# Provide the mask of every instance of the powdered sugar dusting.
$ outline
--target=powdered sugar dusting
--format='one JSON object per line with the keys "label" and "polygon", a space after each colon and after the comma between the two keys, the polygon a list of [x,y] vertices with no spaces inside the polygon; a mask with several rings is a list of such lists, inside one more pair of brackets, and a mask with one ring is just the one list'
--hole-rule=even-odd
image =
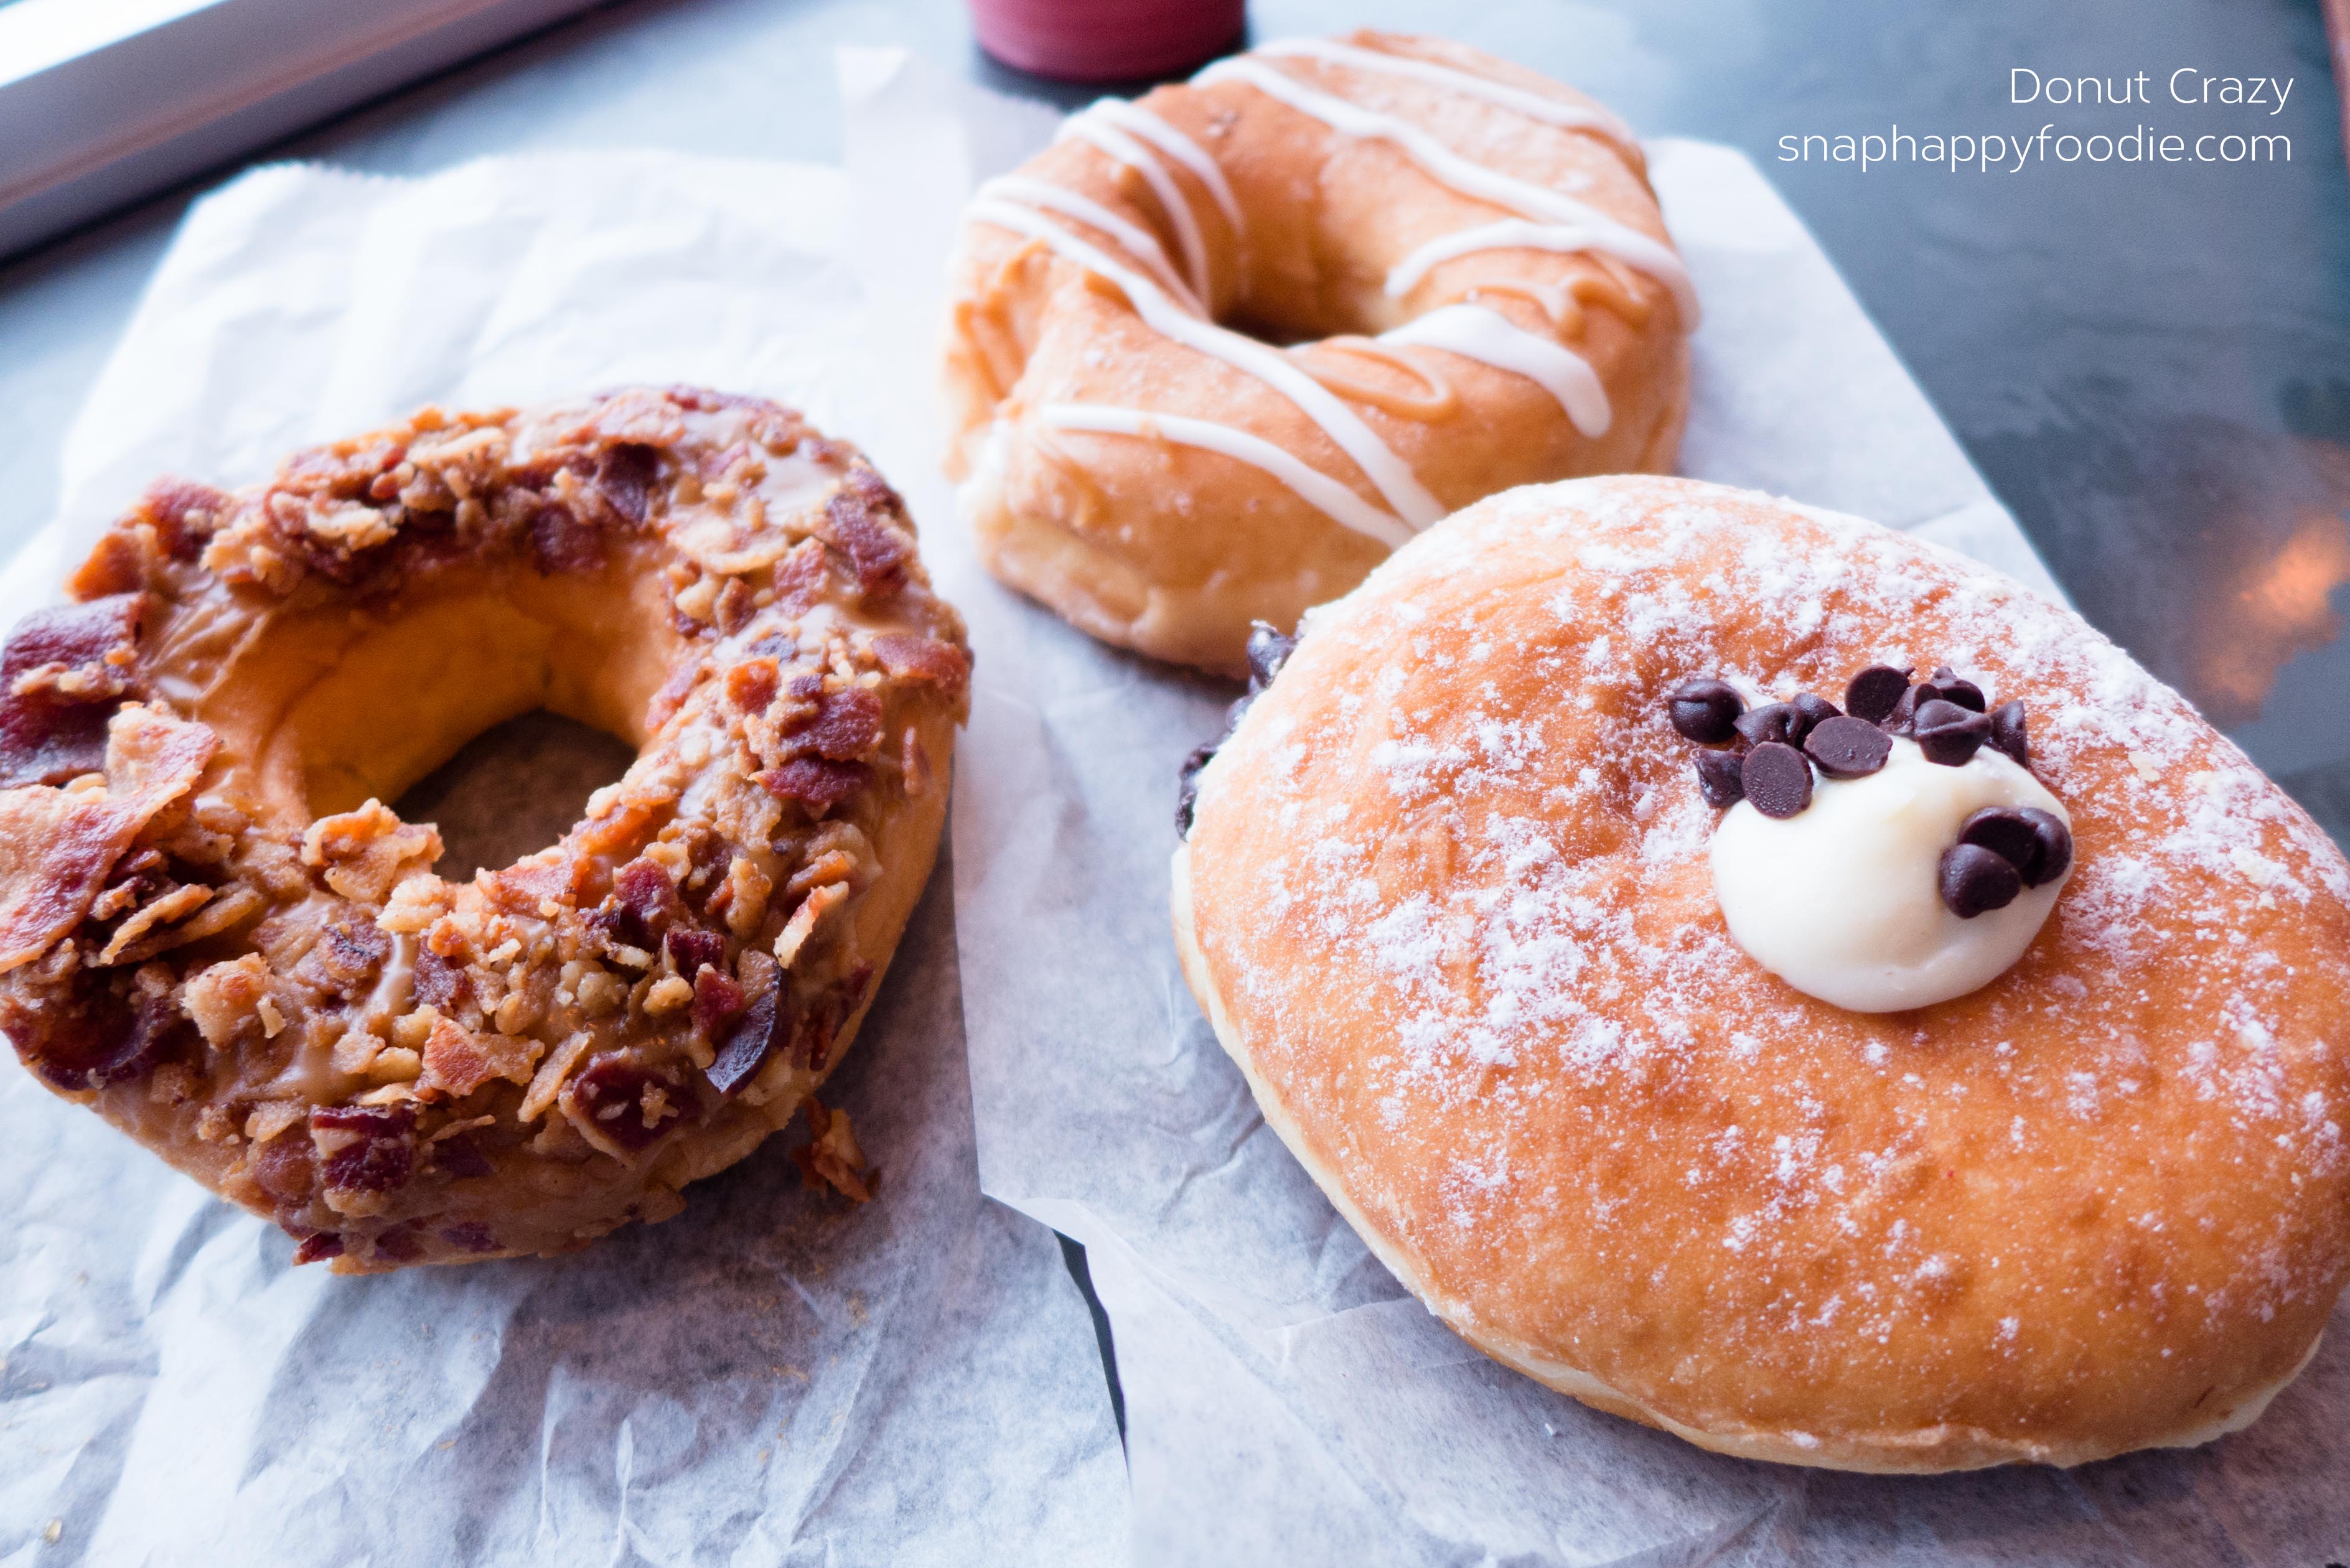
{"label": "powdered sugar dusting", "polygon": [[[2350,1259],[2349,1067],[2327,1038],[2350,992],[2350,874],[2303,814],[2180,700],[2068,612],[1935,546],[1849,518],[1668,480],[1582,481],[1498,495],[1415,539],[1357,591],[1322,611],[1269,694],[1211,769],[1192,843],[1201,938],[1264,1075],[1367,1210],[1390,1217],[1407,1244],[1512,1299],[1492,1310],[1593,1332],[1657,1292],[1693,1291],[1751,1355],[1918,1357],[1953,1334],[2007,1358],[2054,1354],[2048,1282],[2033,1266],[2069,1226],[2127,1225],[2167,1299],[2200,1299],[2207,1334],[2249,1314],[2321,1319]],[[2074,814],[2078,867],[2039,942],[2008,975],[1974,995],[1920,1012],[1863,1016],[1801,997],[1762,972],[1727,938],[1704,867],[1713,816],[1659,699],[1679,680],[1718,673],[1760,699],[1843,682],[1868,663],[1951,664],[2002,700],[2028,701],[2034,770]],[[2166,1345],[2185,1320],[2095,1280],[2076,1281],[2060,1314],[2095,1310],[2116,1336]],[[1552,1262],[1541,1281],[1504,1260],[1529,1244]]]}

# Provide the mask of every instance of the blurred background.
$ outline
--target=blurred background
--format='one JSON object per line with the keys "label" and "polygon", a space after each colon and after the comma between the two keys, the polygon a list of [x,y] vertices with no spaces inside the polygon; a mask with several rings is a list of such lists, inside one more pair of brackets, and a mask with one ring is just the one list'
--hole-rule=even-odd
{"label": "blurred background", "polygon": [[[1712,138],[1744,149],[1805,218],[2083,612],[2230,732],[2337,836],[2350,840],[2350,186],[2321,0],[2140,0],[1856,8],[1818,0],[1439,5],[1430,0],[1262,0],[1247,12],[1253,38],[1369,26],[1441,32],[1522,61],[1604,97],[1645,132]],[[834,45],[901,44],[996,88],[1076,106],[1097,93],[1005,68],[980,51],[962,0],[391,0],[365,7],[290,0],[6,0],[0,4],[0,551],[13,547],[50,513],[58,441],[188,200],[247,160],[304,157],[399,174],[430,171],[484,153],[560,147],[654,146],[720,154],[837,160]],[[2051,119],[2073,132],[2259,130],[2288,139],[2289,157],[2233,163],[2033,163],[2020,172],[1780,159],[1781,137],[1912,131],[2027,137]],[[2012,67],[2054,76],[2149,74],[2153,105],[2012,105]],[[2161,89],[2177,68],[2293,82],[2282,112],[2177,107]]]}

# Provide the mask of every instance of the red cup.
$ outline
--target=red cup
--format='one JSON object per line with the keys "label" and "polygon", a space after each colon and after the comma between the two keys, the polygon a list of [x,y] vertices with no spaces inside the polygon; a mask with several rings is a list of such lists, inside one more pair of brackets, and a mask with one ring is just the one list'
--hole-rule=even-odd
{"label": "red cup", "polygon": [[1001,63],[1035,75],[1071,82],[1115,82],[1172,75],[1200,65],[1240,39],[1244,25],[1244,0],[972,0],[974,31],[981,48]]}

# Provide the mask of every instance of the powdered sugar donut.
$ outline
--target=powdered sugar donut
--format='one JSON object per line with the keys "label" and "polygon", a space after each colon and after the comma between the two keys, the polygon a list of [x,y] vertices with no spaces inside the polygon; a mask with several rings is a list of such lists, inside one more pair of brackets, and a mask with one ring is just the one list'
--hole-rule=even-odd
{"label": "powdered sugar donut", "polygon": [[[1175,930],[1191,987],[1275,1128],[1396,1275],[1479,1349],[1578,1398],[1729,1453],[1841,1469],[1923,1471],[2022,1461],[2072,1464],[2147,1446],[2196,1444],[2250,1422],[2309,1357],[2350,1268],[2350,1071],[2341,1001],[2350,991],[2350,871],[2311,820],[2178,697],[2072,614],[1944,551],[1868,524],[1696,483],[1625,477],[1523,489],[1478,504],[1407,545],[1348,597],[1323,608],[1200,778],[1195,819],[1175,861]],[[1928,1006],[1856,1012],[1795,988],[1740,948],[1716,904],[1716,822],[1685,735],[1731,741],[1708,679],[1762,701],[1845,691],[1856,671],[1950,665],[1927,680],[1958,719],[1913,700],[1908,742],[1956,779],[1951,734],[1990,731],[1983,698],[2027,705],[2031,737],[1985,773],[2002,826],[1978,836],[2050,891],[2037,934],[2003,974]],[[1999,871],[1950,850],[1962,873],[1942,886],[1955,920],[2016,895],[1969,878]],[[1873,797],[1849,796],[1805,854],[1912,855],[1832,831]],[[1889,748],[1851,730],[1823,782],[1885,765]],[[1736,743],[1802,751],[1792,701]],[[1786,821],[1809,808],[1765,774]],[[1972,794],[1939,809],[1979,827]]]}

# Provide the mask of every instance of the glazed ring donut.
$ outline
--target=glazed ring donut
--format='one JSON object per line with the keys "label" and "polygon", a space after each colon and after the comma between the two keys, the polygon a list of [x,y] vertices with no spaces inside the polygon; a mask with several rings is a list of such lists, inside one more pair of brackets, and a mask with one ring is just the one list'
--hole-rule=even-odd
{"label": "glazed ring donut", "polygon": [[[806,1104],[817,1137],[802,1165],[861,1196],[861,1161],[845,1118],[811,1098],[854,1036],[932,865],[970,666],[957,614],[931,593],[900,501],[858,455],[774,403],[696,391],[633,389],[535,411],[415,418],[290,458],[270,482],[234,493],[165,482],[113,527],[68,585],[74,603],[27,618],[6,644],[0,735],[0,1024],[33,1072],[212,1189],[275,1220],[341,1272],[571,1249],[627,1221],[674,1215],[683,1186],[740,1159]],[[542,706],[637,742],[640,756],[556,846],[460,884],[433,874],[440,837],[382,806],[482,730]]]}
{"label": "glazed ring donut", "polygon": [[1672,466],[1684,419],[1695,302],[1628,130],[1585,96],[1495,57],[1438,39],[1365,32],[1347,40],[1276,42],[1130,103],[1107,99],[1071,119],[1055,145],[974,197],[951,267],[943,375],[962,505],[991,571],[1097,638],[1173,661],[1238,673],[1251,621],[1292,625],[1305,607],[1344,593],[1396,545],[1456,507],[1523,483]]}
{"label": "glazed ring donut", "polygon": [[[2341,1008],[2350,990],[2350,870],[2318,827],[2186,703],[2074,616],[1950,553],[1863,522],[1689,481],[1612,477],[1525,489],[1476,505],[1402,549],[1349,597],[1323,608],[1200,780],[1195,820],[1174,864],[1176,935],[1191,988],[1277,1132],[1394,1273],[1477,1348],[1566,1394],[1726,1453],[1851,1470],[1929,1471],[2020,1461],[2073,1464],[2142,1447],[2196,1444],[2249,1422],[2308,1359],[2350,1268],[2350,1066]],[[1767,693],[1844,692],[1855,671],[1938,664],[1950,710],[2014,698],[2029,711],[1984,777],[2034,779],[2069,812],[2074,853],[2053,911],[2014,966],[1956,1001],[1858,1012],[1806,995],[1747,955],[1725,926],[1708,870],[1717,816],[1683,738],[1667,699],[1698,676]]]}

